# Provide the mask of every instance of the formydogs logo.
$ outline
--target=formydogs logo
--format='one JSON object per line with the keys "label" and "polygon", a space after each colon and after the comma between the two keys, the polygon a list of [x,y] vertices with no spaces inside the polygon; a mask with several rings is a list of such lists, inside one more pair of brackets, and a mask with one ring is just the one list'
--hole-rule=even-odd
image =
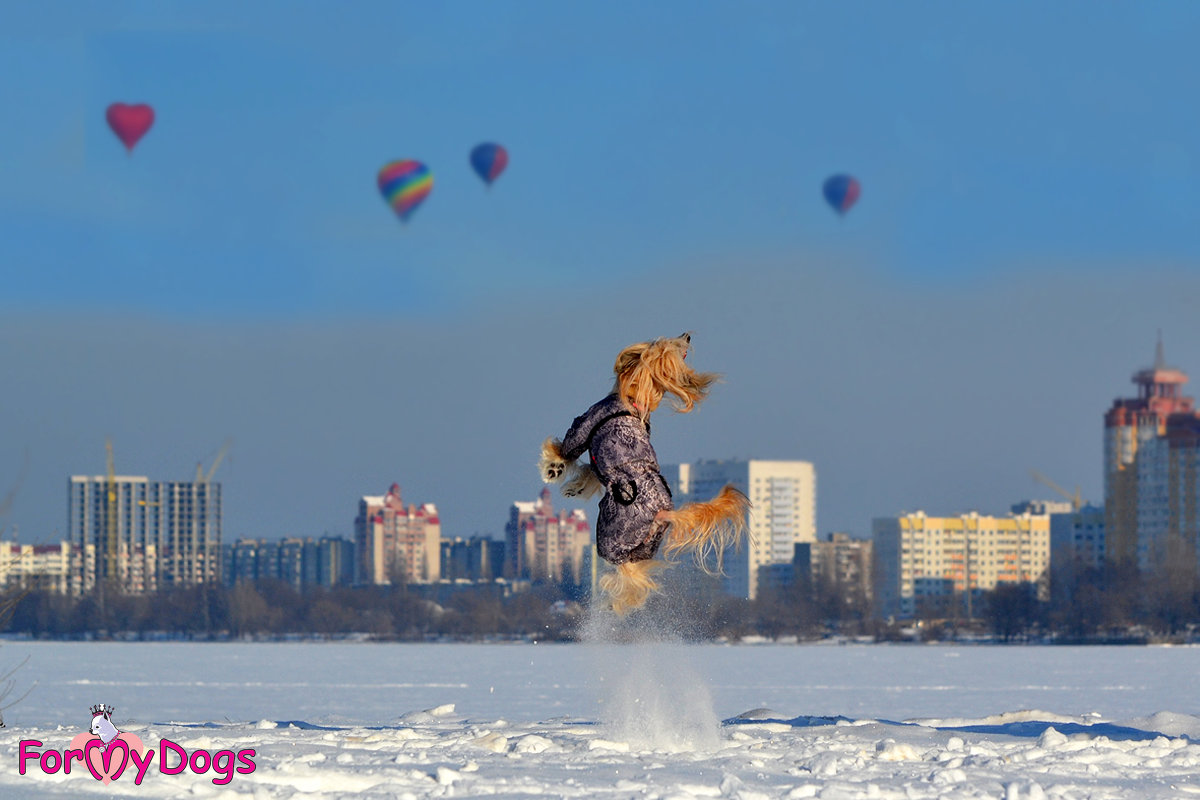
{"label": "formydogs logo", "polygon": [[88,732],[76,735],[65,750],[41,750],[43,742],[36,740],[21,740],[19,744],[19,775],[34,767],[27,762],[34,761],[43,774],[71,774],[76,761],[76,773],[87,772],[94,778],[106,784],[119,779],[128,769],[134,775],[133,784],[140,785],[149,774],[157,753],[158,773],[165,775],[177,775],[187,771],[200,776],[213,772],[212,782],[217,785],[229,784],[235,774],[248,774],[255,771],[255,749],[223,750],[213,754],[201,748],[188,753],[187,749],[165,738],[161,739],[157,750],[148,750],[136,734],[119,731],[111,720],[115,707],[101,703],[91,708],[92,718]]}

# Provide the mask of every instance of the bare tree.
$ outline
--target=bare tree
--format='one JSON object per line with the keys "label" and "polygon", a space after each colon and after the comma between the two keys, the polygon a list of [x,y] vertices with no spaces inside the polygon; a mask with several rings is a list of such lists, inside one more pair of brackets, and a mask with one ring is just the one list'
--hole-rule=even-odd
{"label": "bare tree", "polygon": [[[3,712],[23,700],[32,690],[36,684],[31,685],[27,690],[18,696],[12,697],[17,685],[15,677],[15,673],[29,661],[29,656],[0,676],[0,728],[5,726]],[[23,590],[9,591],[0,596],[0,630],[6,628],[17,606],[28,592]]]}

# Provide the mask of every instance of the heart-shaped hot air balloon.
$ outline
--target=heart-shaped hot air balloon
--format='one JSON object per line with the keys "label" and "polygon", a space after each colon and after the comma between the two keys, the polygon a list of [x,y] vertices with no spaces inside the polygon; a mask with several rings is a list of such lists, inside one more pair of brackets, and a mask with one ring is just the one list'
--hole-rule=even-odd
{"label": "heart-shaped hot air balloon", "polygon": [[406,222],[432,190],[433,180],[430,170],[421,162],[414,160],[399,160],[388,163],[379,170],[377,181],[380,192],[402,222]]}
{"label": "heart-shaped hot air balloon", "polygon": [[483,143],[472,149],[470,156],[470,161],[474,170],[488,186],[504,171],[508,162],[508,155],[506,150],[503,146],[493,143]]}
{"label": "heart-shaped hot air balloon", "polygon": [[129,105],[122,103],[113,103],[107,108],[106,119],[111,129],[124,144],[128,152],[132,152],[133,148],[154,123],[155,116],[152,107],[146,104],[137,104]]}
{"label": "heart-shaped hot air balloon", "polygon": [[839,174],[830,177],[825,182],[823,188],[824,197],[829,205],[840,215],[844,215],[858,200],[861,190],[859,182],[851,175]]}

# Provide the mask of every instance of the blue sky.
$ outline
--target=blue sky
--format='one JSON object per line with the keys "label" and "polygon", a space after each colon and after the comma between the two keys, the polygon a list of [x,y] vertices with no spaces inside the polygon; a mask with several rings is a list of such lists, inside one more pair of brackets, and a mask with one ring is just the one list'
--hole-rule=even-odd
{"label": "blue sky", "polygon": [[[461,509],[462,532],[498,528],[510,500],[532,497],[540,487],[500,479],[528,461],[514,437],[483,457],[479,477],[488,487],[461,499],[446,485],[459,452],[437,466],[376,433],[401,404],[355,405],[363,376],[388,361],[387,374],[365,380],[382,398],[414,392],[414,370],[424,370],[414,410],[461,451],[450,393],[468,392],[461,362],[486,356],[496,369],[487,390],[501,399],[485,413],[464,405],[461,415],[533,416],[519,434],[537,439],[564,426],[603,387],[613,351],[630,341],[690,328],[731,362],[708,366],[727,373],[739,407],[713,412],[721,427],[681,421],[661,459],[739,455],[813,459],[823,477],[820,527],[864,531],[871,515],[918,502],[921,486],[946,486],[943,454],[863,508],[847,451],[880,463],[850,416],[879,410],[844,401],[838,408],[819,398],[861,378],[862,362],[906,368],[902,383],[935,364],[943,335],[978,344],[965,358],[982,377],[1004,365],[1033,367],[1024,384],[1054,380],[1056,359],[1096,364],[1094,393],[1071,411],[1088,425],[1070,441],[1048,444],[1037,465],[1096,494],[1100,412],[1149,358],[1157,327],[1184,369],[1200,369],[1186,303],[1196,297],[1200,244],[1200,110],[1192,100],[1198,73],[1190,54],[1200,9],[1189,3],[7,3],[0,7],[0,96],[11,123],[0,127],[0,307],[8,335],[0,365],[20,388],[3,439],[13,446],[0,480],[16,481],[22,447],[35,453],[10,520],[34,532],[63,524],[43,512],[63,492],[66,474],[100,469],[104,435],[118,435],[127,471],[141,474],[182,462],[183,475],[231,435],[243,466],[229,485],[227,515],[236,536],[336,529],[357,494],[381,492],[394,479]],[[386,161],[415,157],[432,168],[434,191],[406,226],[382,202],[374,174]],[[1018,488],[1032,489],[1018,453],[998,485],[994,475],[930,495],[950,512],[971,504],[1002,511]],[[104,108],[113,101],[153,104],[158,118],[131,158],[105,125]],[[468,168],[468,150],[482,140],[509,148],[510,167],[489,191]],[[844,219],[824,205],[820,182],[834,172],[850,172],[861,180],[860,203]],[[791,419],[795,441],[764,453],[779,419],[805,406],[834,419],[843,439]],[[201,367],[187,396],[155,395],[171,353],[188,352]],[[307,485],[312,504],[277,519],[250,510],[280,485]],[[323,455],[301,475],[279,465],[304,418]],[[977,356],[994,341],[963,339],[972,308],[994,308],[999,339],[989,364]],[[100,367],[120,331],[119,352],[154,352],[156,360],[138,367]],[[925,308],[919,315],[896,314],[894,325],[910,329],[914,350],[894,350],[897,332],[882,323],[897,307]],[[891,407],[902,406],[884,375],[861,389]],[[363,463],[321,480],[321,464]],[[534,402],[529,383],[565,387]],[[1186,310],[1176,316],[1157,303],[1163,291]],[[1047,437],[1071,424],[1045,413]],[[279,389],[303,369],[315,384]],[[749,330],[769,346],[738,351]],[[765,392],[798,399],[761,409]],[[1029,299],[1057,291],[1033,318]],[[690,307],[670,295],[675,287],[694,292]],[[997,428],[981,447],[1012,438]],[[1014,397],[974,398],[1011,408]]]}
{"label": "blue sky", "polygon": [[[174,315],[355,314],[438,310],[547,282],[566,287],[584,285],[598,272],[639,273],[671,261],[834,248],[872,259],[901,280],[938,282],[1002,273],[1030,253],[1088,262],[1143,256],[1181,260],[1197,257],[1196,105],[1187,101],[1195,75],[1187,36],[1200,12],[1185,4],[1015,5],[803,3],[479,4],[361,4],[38,4],[8,8],[0,67],[23,80],[5,82],[0,97],[22,122],[1,130],[3,222],[9,305],[140,310]],[[373,185],[376,169],[391,159],[422,159],[435,173],[435,190],[407,227],[392,217]],[[158,120],[130,159],[105,125],[103,110],[113,101],[152,103]],[[509,171],[488,193],[466,166],[468,150],[485,139],[504,143],[513,157]],[[820,182],[837,170],[856,174],[864,185],[863,201],[841,222],[822,204]]]}

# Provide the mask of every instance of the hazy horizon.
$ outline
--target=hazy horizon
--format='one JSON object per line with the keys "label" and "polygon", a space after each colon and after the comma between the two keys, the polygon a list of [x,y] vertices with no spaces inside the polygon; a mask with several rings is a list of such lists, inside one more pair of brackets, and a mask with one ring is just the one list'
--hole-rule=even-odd
{"label": "hazy horizon", "polygon": [[[1171,364],[1200,374],[1200,143],[1200,107],[1187,101],[1197,5],[1007,4],[1003,6],[755,3],[470,3],[450,8],[367,0],[350,8],[270,2],[189,4],[13,5],[0,10],[0,68],[22,78],[0,85],[15,122],[0,130],[0,374],[6,381],[0,416],[0,492],[14,491],[0,530],[24,541],[59,541],[67,523],[67,477],[103,473],[109,437],[118,473],[187,481],[230,439],[234,442],[212,479],[224,484],[224,538],[350,535],[359,498],[400,483],[405,502],[437,504],[445,536],[501,535],[510,503],[538,495],[537,447],[610,389],[614,354],[632,341],[695,331],[695,365],[726,377],[694,415],[654,414],[654,445],[662,463],[746,457],[812,461],[817,471],[817,531],[868,535],[871,518],[909,511],[1002,513],[1024,498],[1059,499],[1030,477],[1030,468],[1102,502],[1102,414],[1152,359],[1159,329]],[[435,178],[430,198],[402,225],[378,194],[376,171],[400,157],[424,160]],[[116,102],[154,104],[156,122],[130,155],[105,124],[105,107]],[[468,151],[483,140],[507,146],[510,166],[489,190],[468,167]],[[862,181],[862,198],[845,216],[834,214],[820,195],[825,177],[847,171]]]}
{"label": "hazy horizon", "polygon": [[[615,351],[632,340],[693,329],[695,366],[725,375],[706,403],[687,416],[660,409],[653,417],[655,447],[663,464],[712,458],[806,459],[817,467],[818,536],[835,530],[868,536],[871,518],[922,509],[931,514],[1005,513],[1009,505],[1028,498],[1060,499],[1028,475],[1032,467],[1100,502],[1102,417],[1114,398],[1133,394],[1132,373],[1152,363],[1159,319],[1148,313],[1112,326],[1123,301],[1122,280],[1086,293],[1064,278],[1045,278],[1037,295],[1020,284],[925,297],[925,292],[866,280],[849,268],[840,273],[774,272],[770,298],[743,283],[726,284],[720,271],[680,274],[619,309],[622,324],[600,330],[579,329],[572,309],[547,310],[548,293],[535,315],[495,312],[449,321],[186,325],[151,319],[66,319],[54,325],[5,320],[2,359],[10,379],[10,456],[0,466],[0,488],[16,484],[27,448],[30,466],[5,523],[20,526],[22,541],[50,540],[65,523],[68,475],[104,473],[104,437],[112,438],[117,473],[190,481],[198,461],[207,469],[226,438],[233,444],[212,478],[224,485],[225,539],[352,534],[358,499],[399,482],[405,502],[437,504],[445,536],[501,535],[511,502],[533,500],[543,488],[534,465],[542,438],[564,433],[572,418],[609,391]],[[1186,316],[1200,288],[1197,280],[1159,275],[1177,288],[1164,302],[1166,359],[1186,371],[1200,363],[1196,322]],[[139,350],[139,359],[106,364],[108,338]],[[793,314],[754,316],[755,305],[796,305]],[[568,502],[555,491],[555,507],[583,507],[594,519],[595,504]],[[853,325],[843,316],[849,305],[860,311]],[[669,308],[654,308],[668,292],[675,297]]]}

